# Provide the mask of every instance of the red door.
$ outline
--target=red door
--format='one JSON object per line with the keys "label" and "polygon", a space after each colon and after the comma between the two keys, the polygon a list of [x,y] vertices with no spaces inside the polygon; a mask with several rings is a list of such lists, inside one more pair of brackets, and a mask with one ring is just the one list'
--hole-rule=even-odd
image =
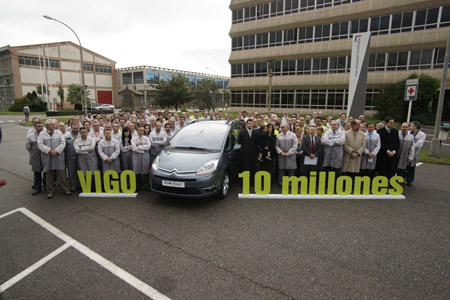
{"label": "red door", "polygon": [[98,103],[103,104],[113,104],[112,101],[112,91],[97,91],[98,95]]}

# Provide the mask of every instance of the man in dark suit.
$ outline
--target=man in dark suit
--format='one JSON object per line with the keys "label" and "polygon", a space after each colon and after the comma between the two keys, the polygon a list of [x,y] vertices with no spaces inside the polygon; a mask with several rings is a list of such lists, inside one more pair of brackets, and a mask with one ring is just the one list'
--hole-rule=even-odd
{"label": "man in dark suit", "polygon": [[[310,126],[310,135],[304,135],[302,139],[302,143],[301,150],[303,151],[302,156],[303,161],[302,172],[301,172],[303,176],[309,176],[311,171],[316,171],[320,169],[319,161],[319,157],[322,155],[323,147],[321,147],[321,137],[315,135],[315,126]],[[311,165],[305,164],[305,157],[309,157],[311,159],[317,158],[317,165]]]}
{"label": "man in dark suit", "polygon": [[394,119],[390,117],[385,117],[385,127],[384,127],[376,132],[380,135],[381,146],[380,150],[377,156],[377,170],[379,175],[384,176],[390,178],[395,175],[397,167],[397,158],[396,153],[398,152],[400,145],[399,138],[399,134],[397,130],[393,128],[394,124]]}
{"label": "man in dark suit", "polygon": [[248,119],[246,123],[246,128],[240,131],[238,138],[238,142],[241,146],[241,171],[250,171],[251,182],[253,182],[255,172],[256,168],[257,150],[257,132],[253,128],[253,119]]}

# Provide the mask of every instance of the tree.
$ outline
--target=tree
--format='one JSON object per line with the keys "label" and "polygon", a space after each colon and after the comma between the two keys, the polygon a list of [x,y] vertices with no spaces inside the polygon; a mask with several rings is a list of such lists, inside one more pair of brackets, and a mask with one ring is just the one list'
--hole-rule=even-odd
{"label": "tree", "polygon": [[157,91],[157,95],[155,101],[156,104],[164,108],[173,106],[177,111],[179,106],[186,103],[190,101],[192,97],[190,84],[187,78],[180,74],[175,74],[170,81],[160,81],[159,85],[156,87]]}
{"label": "tree", "polygon": [[[70,84],[68,88],[68,92],[67,101],[73,105],[85,105],[82,101],[83,97],[83,86],[78,84]],[[90,100],[88,96],[89,96],[90,92],[86,89],[86,100],[88,104]]]}
{"label": "tree", "polygon": [[37,85],[36,88],[36,92],[38,96],[39,94],[42,98],[44,93],[45,94],[47,95],[48,98],[49,92],[48,94],[47,89],[45,85],[44,84],[41,88],[41,85]]}
{"label": "tree", "polygon": [[219,89],[222,87],[213,79],[203,79],[194,89],[194,98],[198,105],[204,107],[209,110],[211,109],[214,111],[218,106],[222,99],[221,95],[219,93]]}
{"label": "tree", "polygon": [[43,101],[38,97],[36,92],[34,90],[32,93],[28,93],[23,97],[14,99],[14,104],[13,104],[7,109],[10,111],[18,112],[22,112],[25,105],[29,105],[30,111],[35,112],[42,112],[47,111],[47,103]]}
{"label": "tree", "polygon": [[417,100],[413,102],[411,118],[425,124],[434,124],[436,110],[439,94],[440,81],[428,75],[424,74],[417,76],[417,74],[412,74],[407,78],[396,83],[387,86],[381,90],[380,94],[377,95],[375,102],[376,108],[378,112],[377,117],[383,119],[387,116],[390,116],[399,121],[406,121],[407,117],[409,102],[404,100],[404,96],[406,81],[408,79],[419,78],[419,91],[417,96]]}
{"label": "tree", "polygon": [[65,97],[64,93],[64,89],[62,87],[60,82],[57,82],[58,86],[58,88],[57,93],[60,98],[61,102],[61,109],[63,109],[64,101],[64,97]]}

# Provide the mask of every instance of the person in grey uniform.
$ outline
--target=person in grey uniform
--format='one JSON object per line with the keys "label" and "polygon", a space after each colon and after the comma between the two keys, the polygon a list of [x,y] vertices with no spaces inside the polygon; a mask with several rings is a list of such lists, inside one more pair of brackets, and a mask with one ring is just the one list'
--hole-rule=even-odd
{"label": "person in grey uniform", "polygon": [[414,137],[409,132],[409,124],[405,122],[402,125],[401,130],[399,133],[400,148],[396,155],[399,157],[397,171],[397,175],[404,177],[406,182],[406,169],[407,165],[413,161],[415,152]]}
{"label": "person in grey uniform", "polygon": [[111,129],[108,128],[103,131],[104,137],[99,143],[98,148],[99,154],[102,160],[102,171],[103,173],[109,170],[112,170],[118,173],[122,172],[121,171],[119,154],[120,156],[120,142],[116,139],[112,138]]}
{"label": "person in grey uniform", "polygon": [[64,151],[66,144],[63,134],[59,130],[55,130],[57,121],[53,119],[48,119],[45,123],[46,129],[39,134],[38,143],[38,147],[41,152],[41,156],[45,174],[46,174],[46,178],[47,198],[52,198],[54,195],[54,177],[56,176],[61,187],[64,191],[66,195],[71,195],[69,184],[68,184],[65,172],[65,162]]}
{"label": "person in grey uniform", "polygon": [[287,123],[283,123],[281,126],[281,133],[279,133],[276,139],[276,144],[275,148],[278,154],[279,174],[279,187],[282,187],[283,176],[294,176],[294,173],[297,167],[296,156],[297,149],[298,145],[297,137],[294,133],[290,131]]}
{"label": "person in grey uniform", "polygon": [[375,126],[372,122],[367,124],[367,129],[365,133],[366,147],[363,154],[362,153],[360,170],[361,176],[368,176],[372,179],[375,175],[375,171],[376,165],[377,155],[381,147],[381,142],[379,134],[375,130]]}
{"label": "person in grey uniform", "polygon": [[80,131],[80,136],[75,140],[74,145],[75,151],[78,155],[79,169],[86,175],[87,170],[93,172],[98,170],[98,166],[97,157],[95,151],[96,141],[94,137],[89,136],[86,127],[81,127],[79,133]]}
{"label": "person in grey uniform", "polygon": [[78,167],[78,155],[75,151],[74,142],[78,138],[79,134],[79,122],[72,122],[71,126],[69,131],[68,129],[65,135],[64,135],[66,142],[65,155],[65,159],[68,176],[69,179],[70,189],[71,192],[75,192],[80,185],[77,173]]}
{"label": "person in grey uniform", "polygon": [[406,172],[406,181],[408,186],[412,186],[412,182],[414,181],[415,169],[416,166],[419,159],[419,155],[422,148],[426,139],[426,134],[420,130],[420,124],[418,121],[414,121],[410,123],[410,133],[413,135],[414,139],[415,150],[414,151],[414,159],[407,165]]}
{"label": "person in grey uniform", "polygon": [[159,154],[163,149],[166,143],[167,139],[167,135],[162,129],[162,125],[160,121],[157,121],[155,127],[156,125],[155,130],[152,129],[150,136],[151,147],[150,152],[150,165],[152,164],[154,160]]}
{"label": "person in grey uniform", "polygon": [[142,189],[149,190],[150,188],[149,174],[150,168],[150,158],[149,151],[151,146],[149,138],[143,135],[144,131],[144,127],[139,127],[137,133],[138,131],[138,136],[132,138],[131,145],[132,143],[132,148],[133,170],[136,175],[136,181],[138,189]]}
{"label": "person in grey uniform", "polygon": [[121,170],[133,170],[132,150],[131,141],[131,135],[130,131],[128,127],[124,127],[122,130],[122,135],[120,143],[120,152]]}
{"label": "person in grey uniform", "polygon": [[339,129],[339,125],[338,121],[334,120],[331,123],[331,130],[326,130],[321,140],[321,144],[323,145],[323,153],[324,157],[323,164],[324,170],[328,172],[335,172],[336,179],[341,175],[341,171],[343,160],[344,148],[345,140],[346,142],[345,132]]}
{"label": "person in grey uniform", "polygon": [[[34,182],[32,195],[37,195],[42,191],[43,179],[42,175],[43,167],[41,156],[41,153],[38,147],[37,143],[40,132],[42,132],[45,126],[40,122],[36,122],[34,125],[35,131],[28,135],[26,141],[26,149],[29,153],[29,163],[32,167],[32,171],[34,172]],[[45,177],[44,179],[44,187],[45,185]]]}

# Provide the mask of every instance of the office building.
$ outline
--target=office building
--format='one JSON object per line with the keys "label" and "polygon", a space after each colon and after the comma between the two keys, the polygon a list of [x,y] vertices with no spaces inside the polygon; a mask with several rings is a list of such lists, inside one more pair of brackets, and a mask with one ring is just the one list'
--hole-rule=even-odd
{"label": "office building", "polygon": [[[68,93],[67,89],[70,84],[82,84],[81,75],[80,46],[71,42],[54,43],[18,46],[5,46],[0,48],[0,97],[9,105],[13,103],[14,98],[19,98],[30,92],[36,91],[36,86],[41,86],[51,94],[46,99],[49,109],[56,109],[60,101],[57,91],[59,82],[64,89],[66,99]],[[117,104],[115,73],[115,66],[116,62],[83,47],[83,53],[85,80],[90,100],[95,103]],[[71,107],[69,103],[65,103],[64,108]]]}
{"label": "office building", "polygon": [[142,107],[151,108],[155,100],[157,91],[156,88],[160,81],[170,81],[174,75],[179,74],[186,77],[192,86],[196,85],[204,79],[213,79],[223,88],[218,92],[222,94],[224,102],[226,101],[224,90],[228,89],[229,82],[230,78],[228,77],[201,73],[177,70],[173,69],[163,68],[148,66],[138,66],[136,67],[120,68],[116,70],[117,72],[117,77],[116,77],[120,103],[122,98],[121,93],[125,88],[135,91],[137,95],[141,96],[142,100]]}
{"label": "office building", "polygon": [[[450,0],[444,0],[286,0],[269,1],[259,0],[232,0],[230,6],[232,13],[232,24],[230,32],[232,49],[229,61],[231,65],[230,89],[231,93],[231,105],[233,109],[267,110],[269,85],[272,89],[272,97],[271,106],[273,111],[287,110],[306,112],[318,110],[331,114],[346,110],[348,101],[350,62],[353,38],[361,32],[371,32],[370,56],[365,104],[365,110],[368,115],[375,111],[374,100],[379,90],[388,84],[395,83],[413,74],[428,74],[441,81],[447,39],[449,35],[450,17]],[[447,78],[446,87],[450,86],[450,82]]]}

